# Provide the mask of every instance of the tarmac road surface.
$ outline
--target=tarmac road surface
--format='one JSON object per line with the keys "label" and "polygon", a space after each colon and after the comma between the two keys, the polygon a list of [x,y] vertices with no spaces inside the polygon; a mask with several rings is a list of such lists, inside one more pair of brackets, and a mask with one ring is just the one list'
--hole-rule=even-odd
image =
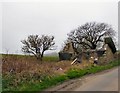
{"label": "tarmac road surface", "polygon": [[115,69],[110,71],[106,73],[94,76],[88,77],[86,82],[80,86],[73,90],[76,91],[118,91],[118,68]]}

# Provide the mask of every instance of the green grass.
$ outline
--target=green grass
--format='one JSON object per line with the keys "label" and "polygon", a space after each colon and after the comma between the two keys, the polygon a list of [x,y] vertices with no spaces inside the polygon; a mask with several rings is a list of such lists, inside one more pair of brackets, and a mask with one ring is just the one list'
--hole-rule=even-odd
{"label": "green grass", "polygon": [[92,74],[105,70],[112,68],[116,66],[120,65],[120,59],[119,61],[115,61],[110,63],[103,66],[95,66],[83,69],[84,70],[78,69],[72,69],[67,72],[67,77],[71,79],[74,78],[82,77],[83,76],[88,74]]}
{"label": "green grass", "polygon": [[[27,82],[23,82],[18,86],[14,87],[16,88],[11,88],[11,92],[12,90],[19,91],[41,91],[52,86],[59,84],[67,80],[75,78],[79,78],[85,75],[99,72],[105,70],[112,68],[116,66],[120,65],[120,60],[118,61],[119,60],[111,62],[110,63],[105,65],[99,66],[93,66],[80,70],[82,69],[71,69],[66,72],[65,75],[62,75],[50,77],[46,77],[41,81],[43,82],[40,82],[36,83],[31,81]],[[6,82],[5,80],[4,84]]]}
{"label": "green grass", "polygon": [[[21,58],[25,58],[23,59],[27,58],[25,59],[29,58],[32,58],[37,59],[32,55],[24,55],[10,54],[0,54],[0,57],[10,57],[20,59]],[[44,56],[43,59],[43,61],[50,62],[54,62],[59,61],[59,57],[57,56]]]}
{"label": "green grass", "polygon": [[54,62],[59,61],[59,57],[57,56],[44,56],[43,59],[43,61],[50,62]]}
{"label": "green grass", "polygon": [[[52,78],[48,77],[44,78],[44,80],[40,83],[35,83],[31,81],[27,82],[20,83],[22,84],[18,86],[13,88],[9,87],[10,90],[9,91],[32,91],[30,92],[34,91],[34,92],[35,93],[36,90],[36,92],[39,91],[40,91],[54,85],[59,84],[63,82],[68,79],[66,76],[67,75],[63,75],[59,76],[51,77]],[[5,90],[7,91],[9,90]]]}
{"label": "green grass", "polygon": [[2,92],[2,75],[0,73],[0,93]]}

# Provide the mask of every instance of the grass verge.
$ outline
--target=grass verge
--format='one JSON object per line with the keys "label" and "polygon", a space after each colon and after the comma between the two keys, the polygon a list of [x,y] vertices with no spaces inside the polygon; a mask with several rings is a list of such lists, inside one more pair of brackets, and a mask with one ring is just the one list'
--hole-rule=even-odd
{"label": "grass verge", "polygon": [[[75,69],[70,69],[63,75],[56,76],[52,77],[46,77],[41,81],[43,82],[31,82],[33,81],[25,82],[21,82],[21,83],[20,85],[15,87],[16,88],[12,88],[9,90],[13,92],[11,93],[14,93],[12,90],[14,90],[15,92],[16,93],[20,93],[16,91],[20,91],[28,91],[32,93],[34,93],[40,91],[41,91],[54,85],[59,84],[67,80],[75,78],[79,78],[85,75],[90,74],[96,73],[98,72],[112,68],[116,66],[119,66],[120,64],[120,60],[116,60],[118,61],[109,62],[111,63],[105,65],[99,66],[93,66],[80,70],[82,69],[77,69],[73,68]],[[2,92],[4,93],[6,91]]]}
{"label": "grass verge", "polygon": [[81,77],[88,74],[92,74],[105,70],[110,69],[116,66],[119,66],[120,64],[120,59],[119,61],[115,61],[111,62],[108,64],[100,66],[98,65],[99,66],[94,66],[86,68],[81,70],[82,69],[71,69],[66,73],[68,74],[66,74],[69,79],[71,79]]}

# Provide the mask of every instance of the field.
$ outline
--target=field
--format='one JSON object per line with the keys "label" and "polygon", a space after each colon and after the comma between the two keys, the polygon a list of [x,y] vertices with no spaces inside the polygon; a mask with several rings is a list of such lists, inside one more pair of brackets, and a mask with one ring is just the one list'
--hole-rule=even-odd
{"label": "field", "polygon": [[1,60],[2,58],[2,82],[3,86],[2,87],[3,91],[40,91],[53,85],[55,85],[63,82],[66,80],[72,79],[73,78],[80,77],[84,75],[92,73],[96,73],[96,72],[110,68],[118,65],[118,61],[113,62],[110,64],[106,66],[95,66],[89,63],[85,63],[79,64],[71,65],[71,61],[59,61],[59,59],[57,56],[45,57],[44,58],[42,62],[38,60],[32,56],[14,55],[2,55]]}

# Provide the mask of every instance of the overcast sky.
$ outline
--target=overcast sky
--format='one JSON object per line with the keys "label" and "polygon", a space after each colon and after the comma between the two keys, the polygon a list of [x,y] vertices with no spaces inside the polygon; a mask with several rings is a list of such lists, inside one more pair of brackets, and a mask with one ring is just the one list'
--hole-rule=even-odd
{"label": "overcast sky", "polygon": [[56,51],[58,51],[60,50],[63,43],[67,38],[67,33],[81,25],[85,24],[87,22],[94,22],[92,21],[100,22],[104,22],[110,24],[117,33],[118,29],[118,9],[117,2],[7,2],[0,4],[0,14],[2,11],[2,15],[0,15],[0,26],[2,23],[2,40],[0,40],[0,44],[2,41],[2,49],[0,49],[0,52],[6,52],[6,50],[9,50],[9,53],[20,53],[22,45],[21,40],[25,39],[28,35],[33,34],[43,35],[41,34],[49,35],[54,35],[56,44],[58,46]]}

